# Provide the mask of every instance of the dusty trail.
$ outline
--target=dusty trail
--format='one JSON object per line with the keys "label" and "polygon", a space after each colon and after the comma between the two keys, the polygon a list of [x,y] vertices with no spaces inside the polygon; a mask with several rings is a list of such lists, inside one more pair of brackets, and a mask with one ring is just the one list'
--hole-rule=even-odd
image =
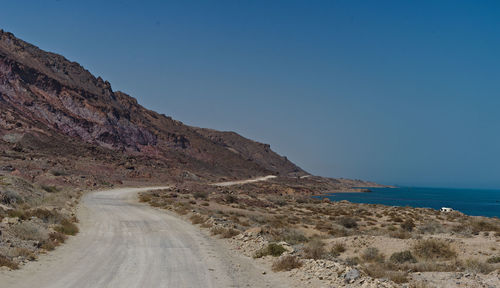
{"label": "dusty trail", "polygon": [[238,185],[244,184],[257,182],[264,181],[278,177],[273,175],[267,175],[269,176],[265,176],[252,179],[242,180],[231,181],[215,183],[211,184],[211,185],[223,187],[229,186]]}
{"label": "dusty trail", "polygon": [[57,288],[140,287],[288,287],[278,275],[270,274],[264,276],[251,260],[237,255],[233,255],[218,243],[187,222],[171,215],[137,202],[137,192],[162,188],[127,188],[96,192],[85,195],[79,210],[80,228],[81,232],[55,251],[44,256],[38,261],[29,263],[19,271],[0,271],[0,283],[2,288],[19,287]]}

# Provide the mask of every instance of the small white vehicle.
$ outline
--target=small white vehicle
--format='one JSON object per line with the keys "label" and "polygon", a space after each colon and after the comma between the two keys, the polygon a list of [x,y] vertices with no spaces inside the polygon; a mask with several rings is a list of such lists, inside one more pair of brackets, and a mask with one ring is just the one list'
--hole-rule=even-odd
{"label": "small white vehicle", "polygon": [[454,210],[452,208],[444,207],[443,207],[439,210],[442,212],[451,212]]}

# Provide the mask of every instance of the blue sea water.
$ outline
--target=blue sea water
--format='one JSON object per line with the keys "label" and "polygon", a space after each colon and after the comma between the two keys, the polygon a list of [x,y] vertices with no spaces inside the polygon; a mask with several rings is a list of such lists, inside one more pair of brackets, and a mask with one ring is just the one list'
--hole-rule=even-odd
{"label": "blue sea water", "polygon": [[347,200],[351,202],[358,203],[381,204],[395,206],[403,206],[420,207],[438,209],[442,207],[450,207],[463,213],[468,215],[494,217],[500,217],[500,190],[453,189],[445,188],[423,188],[402,187],[398,188],[368,188],[373,192],[359,193],[342,193],[328,194],[327,197],[334,201]]}

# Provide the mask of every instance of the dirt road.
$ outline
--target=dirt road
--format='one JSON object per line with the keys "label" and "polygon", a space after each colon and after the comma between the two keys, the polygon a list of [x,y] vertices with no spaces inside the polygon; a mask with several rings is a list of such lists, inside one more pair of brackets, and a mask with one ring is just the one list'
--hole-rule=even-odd
{"label": "dirt road", "polygon": [[211,185],[223,187],[229,186],[238,185],[244,184],[257,182],[264,181],[274,178],[278,177],[273,175],[269,175],[268,176],[258,177],[258,178],[243,180],[231,181],[216,183],[214,183]]}
{"label": "dirt road", "polygon": [[1,271],[0,276],[1,288],[20,287],[57,288],[142,287],[289,287],[277,274],[269,273],[264,276],[251,259],[232,254],[216,240],[212,239],[195,227],[181,219],[137,202],[137,193],[152,188],[125,188],[91,193],[84,196],[79,210],[80,228],[81,232],[55,251],[41,257],[38,261],[29,263],[19,271]]}

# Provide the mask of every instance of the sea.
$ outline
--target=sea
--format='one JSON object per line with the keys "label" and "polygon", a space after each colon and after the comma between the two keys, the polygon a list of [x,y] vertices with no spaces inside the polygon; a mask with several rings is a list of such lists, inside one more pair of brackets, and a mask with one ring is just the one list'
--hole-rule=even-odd
{"label": "sea", "polygon": [[[345,200],[356,203],[380,204],[394,206],[405,206],[438,209],[442,207],[449,207],[468,215],[477,216],[500,217],[500,190],[464,189],[440,188],[405,187],[400,187],[396,188],[367,188],[372,192],[352,193],[338,193],[328,194],[326,197],[333,201],[338,201]],[[326,196],[319,196],[323,198]]]}

